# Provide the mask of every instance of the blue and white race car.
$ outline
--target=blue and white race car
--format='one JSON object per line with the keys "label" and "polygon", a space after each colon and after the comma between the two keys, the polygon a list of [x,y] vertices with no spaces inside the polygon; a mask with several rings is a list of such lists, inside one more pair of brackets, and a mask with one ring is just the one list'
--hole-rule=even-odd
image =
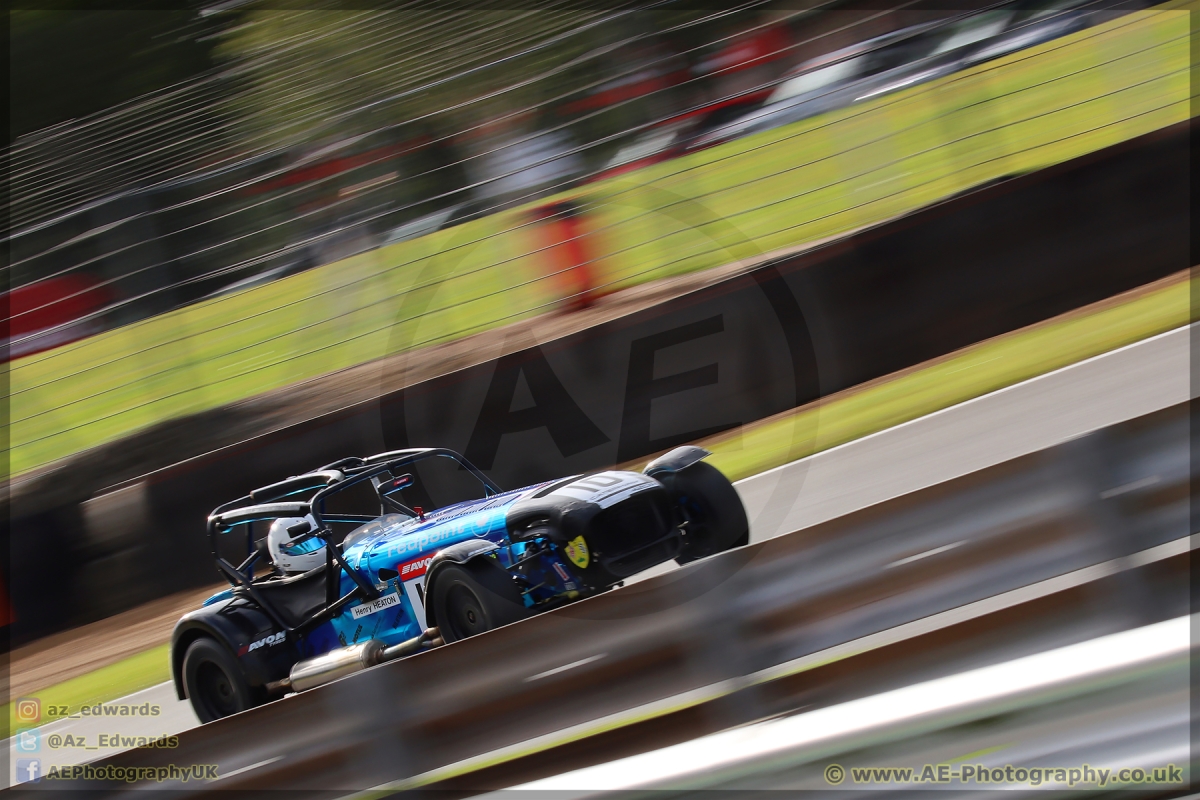
{"label": "blue and white race car", "polygon": [[231,585],[179,620],[172,637],[172,669],[179,698],[188,698],[202,723],[228,716],[292,692],[308,689],[370,666],[471,636],[609,589],[638,572],[673,559],[681,564],[748,543],[748,521],[737,493],[722,473],[703,461],[707,451],[685,445],[655,460],[640,473],[612,470],[574,476],[504,493],[459,454],[442,448],[411,449],[343,460],[265,487],[215,509],[208,519],[208,534],[218,569]]}

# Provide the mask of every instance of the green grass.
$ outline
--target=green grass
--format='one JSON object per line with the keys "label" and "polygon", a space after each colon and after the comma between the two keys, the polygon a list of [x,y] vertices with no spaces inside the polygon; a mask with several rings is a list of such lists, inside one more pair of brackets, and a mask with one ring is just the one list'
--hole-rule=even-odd
{"label": "green grass", "polygon": [[[698,442],[714,452],[710,460],[734,481],[858,438],[1183,325],[1189,321],[1189,281],[1183,276],[1176,276],[1142,290],[975,345],[918,368],[837,395],[810,406],[745,426],[740,431]],[[166,644],[33,694],[44,704],[68,705],[72,710],[122,696],[170,679]],[[11,704],[6,719],[13,723]]]}
{"label": "green grass", "polygon": [[[1056,163],[1188,119],[1189,1],[1134,14],[954,76],[589,186],[581,192],[595,205],[593,245],[603,256],[597,268],[612,288],[707,268],[819,239],[884,220],[986,181]],[[400,351],[477,332],[543,312],[556,296],[554,281],[540,264],[539,241],[520,208],[351,258],[258,288],[193,306],[15,362],[10,373],[11,471],[15,475],[168,419],[182,417]]]}
{"label": "green grass", "polygon": [[[27,695],[40,699],[42,712],[39,724],[46,724],[60,718],[62,714],[50,714],[52,708],[65,708],[68,714],[78,713],[80,708],[113,700],[171,679],[169,663],[169,644],[163,644],[99,669]],[[7,704],[3,717],[8,727],[4,734],[5,738],[16,728],[29,726],[16,719],[15,701],[20,698],[12,698],[13,702]]]}

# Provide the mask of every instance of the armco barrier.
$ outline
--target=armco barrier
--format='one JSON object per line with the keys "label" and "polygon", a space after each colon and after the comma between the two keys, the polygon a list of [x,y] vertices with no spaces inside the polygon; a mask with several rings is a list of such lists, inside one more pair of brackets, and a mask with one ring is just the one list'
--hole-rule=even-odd
{"label": "armco barrier", "polygon": [[[840,234],[887,219],[993,180],[1059,163],[1188,120],[1189,14],[1196,0],[1162,4],[934,81],[592,185],[580,192],[594,209],[601,271],[615,286],[707,268]],[[555,300],[555,280],[544,275],[538,251],[544,245],[521,208],[368,253],[248,291],[185,308],[12,364],[12,467],[18,473],[163,421],[210,409],[423,343],[439,342],[538,313]]]}
{"label": "armco barrier", "polygon": [[[34,563],[48,538],[61,546],[60,584],[49,597],[35,571],[13,569],[11,590],[17,613],[15,636],[19,641],[178,590],[215,581],[202,522],[212,508],[255,487],[345,456],[410,446],[441,445],[463,452],[505,488],[626,461],[778,412],[1188,268],[1187,128],[1179,127],[964,196],[803,254],[769,263],[737,277],[582,332],[544,343],[493,342],[499,356],[342,411],[225,447],[157,472],[140,465],[157,463],[174,448],[219,448],[228,429],[264,424],[253,406],[223,409],[115,443],[18,487],[11,498],[11,564]],[[118,534],[91,521],[116,518],[107,508],[118,500],[127,510],[138,504]],[[147,473],[144,489],[104,499],[119,481]]]}
{"label": "armco barrier", "polygon": [[[657,744],[804,705],[824,705],[916,677],[934,677],[1002,655],[1009,657],[1178,616],[1188,609],[1189,418],[1186,406],[1178,406],[808,529],[769,540],[463,642],[381,667],[182,734],[177,749],[129,751],[102,762],[123,767],[157,767],[172,763],[216,763],[226,780],[172,787],[197,792],[227,788],[348,791],[421,776],[429,782],[454,778],[450,765],[508,748],[508,759],[536,762],[537,736],[545,749],[617,726],[644,733],[656,719],[688,724],[657,729]],[[125,786],[94,784],[88,788],[119,794]]]}
{"label": "armco barrier", "polygon": [[[1195,618],[1181,617],[1161,622],[882,693],[850,703],[768,721],[635,756],[536,777],[505,781],[505,791],[480,796],[485,800],[555,796],[556,800],[619,800],[636,790],[639,796],[666,794],[745,796],[766,789],[786,790],[790,797],[842,788],[928,789],[929,783],[974,791],[1022,787],[1091,789],[1121,784],[1121,770],[1129,781],[1120,787],[1121,796],[1155,798],[1186,790],[1190,752],[1189,725],[1197,720],[1189,698],[1189,667],[1200,651],[1189,635]],[[477,772],[453,782],[475,790],[495,785]]]}

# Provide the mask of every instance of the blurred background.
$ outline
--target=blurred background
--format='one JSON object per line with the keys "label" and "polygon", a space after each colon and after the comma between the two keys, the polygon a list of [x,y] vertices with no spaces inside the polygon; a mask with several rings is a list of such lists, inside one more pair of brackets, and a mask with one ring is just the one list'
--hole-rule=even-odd
{"label": "blurred background", "polygon": [[[757,561],[721,583],[746,663],[724,663],[701,623],[680,648],[704,654],[661,671],[730,680],[1083,569],[1185,541],[1190,531],[1187,342],[1191,322],[1187,198],[1191,0],[748,1],[716,9],[675,1],[476,10],[401,3],[393,7],[282,9],[268,3],[228,0],[163,10],[25,9],[10,12],[9,212],[5,221],[6,517],[2,606],[10,694],[80,704],[162,687],[169,626],[218,580],[202,534],[207,510],[249,489],[348,455],[430,444],[461,450],[505,488],[613,465],[636,466],[677,444],[702,443],[746,499]],[[1179,552],[1156,551],[1125,577],[1057,616],[956,645],[940,673],[919,657],[897,672],[911,683],[1144,627],[1187,613]],[[477,749],[449,746],[428,768],[587,722],[667,695],[639,687],[620,699],[508,729],[493,720]],[[717,709],[695,730],[711,733],[822,704],[809,690]],[[481,774],[473,789],[503,788],[630,754],[602,742],[547,769]],[[998,566],[982,575],[955,565],[905,583],[897,566],[960,548]],[[959,427],[896,428],[1004,388],[1012,392]],[[802,624],[754,616],[756,580],[780,608],[822,585]],[[755,767],[756,788],[825,788],[818,775]],[[870,667],[827,693],[840,701],[895,687]],[[1048,384],[1031,382],[1137,345],[1140,355]],[[656,577],[643,602],[667,615],[688,591]],[[1016,516],[968,531],[963,511],[1008,504]],[[634,651],[658,623],[644,622],[610,647]],[[746,788],[736,770],[694,779],[714,788]],[[914,523],[889,527],[866,511],[883,503]],[[1174,759],[1186,720],[1156,733]],[[828,453],[863,447],[857,473]],[[412,778],[371,763],[375,783]],[[791,580],[763,565],[770,557],[795,566]],[[1156,676],[1145,692],[1178,699]],[[885,588],[861,592],[850,570]],[[644,785],[678,786],[657,772]],[[675,743],[649,734],[645,750]]]}
{"label": "blurred background", "polygon": [[[612,243],[589,260],[618,262],[591,277],[595,290],[720,262],[697,253],[675,264],[646,256],[647,241],[670,234],[662,220],[627,213],[641,199],[632,185],[673,178],[690,197],[704,198],[758,181],[767,196],[781,199],[753,168],[769,154],[698,154],[706,148],[879,98],[1096,25],[1134,7],[1131,3],[997,3],[933,12],[910,2],[868,11],[827,3],[797,9],[756,2],[720,11],[675,10],[671,5],[587,13],[567,4],[525,13],[278,11],[233,2],[177,12],[19,11],[12,16],[13,64],[10,357],[18,357],[401,242],[545,198],[585,201]],[[473,227],[495,275],[477,278],[514,289],[507,317],[476,302],[468,330],[452,325],[440,338],[494,324],[538,307],[518,287],[532,245],[517,234],[533,222],[511,215]],[[799,155],[882,122],[914,145],[945,144],[949,121],[969,131],[972,121],[949,115],[954,100],[938,97],[936,115],[888,101],[844,121],[836,134],[793,131],[789,147]],[[820,194],[796,219],[785,209],[737,208],[736,223],[761,250],[860,224],[864,215],[843,212],[836,224],[821,227],[810,210],[827,202]],[[856,141],[844,164],[833,165],[832,195],[857,191],[856,177],[893,178],[869,144]],[[933,180],[931,173],[894,187],[925,200],[1003,173],[978,165],[982,172]],[[410,246],[386,252],[387,270],[415,266]],[[1142,127],[1152,129],[1172,107],[1143,109]],[[867,218],[893,213],[899,199],[880,197]],[[644,173],[646,167],[684,156],[687,164]],[[957,80],[942,89],[968,95],[979,90]],[[696,193],[697,169],[718,182]],[[775,173],[786,173],[795,160],[774,158]],[[710,200],[728,218],[723,195]],[[551,202],[551,222],[566,215]],[[965,171],[952,159],[944,171]]]}

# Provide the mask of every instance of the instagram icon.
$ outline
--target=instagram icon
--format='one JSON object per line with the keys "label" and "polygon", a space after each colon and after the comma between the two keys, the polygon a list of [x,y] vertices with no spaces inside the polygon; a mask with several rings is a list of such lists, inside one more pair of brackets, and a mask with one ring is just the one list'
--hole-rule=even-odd
{"label": "instagram icon", "polygon": [[40,719],[40,700],[37,698],[21,698],[16,701],[16,709],[15,707],[17,721],[21,723],[37,723]]}

